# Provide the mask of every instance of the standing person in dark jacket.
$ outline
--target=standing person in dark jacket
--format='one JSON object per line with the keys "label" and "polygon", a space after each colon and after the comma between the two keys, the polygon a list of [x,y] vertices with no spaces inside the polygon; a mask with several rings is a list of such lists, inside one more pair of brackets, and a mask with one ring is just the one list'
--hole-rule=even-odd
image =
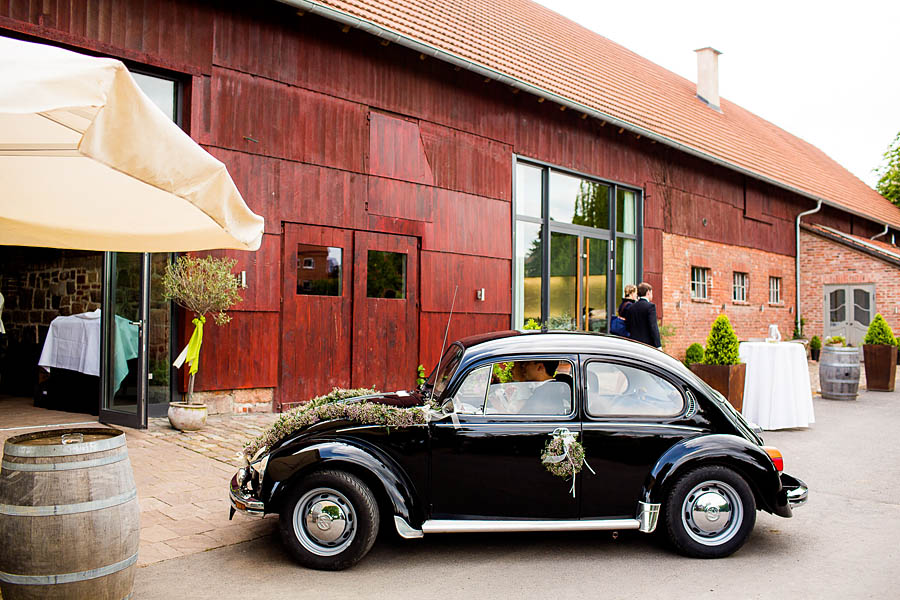
{"label": "standing person in dark jacket", "polygon": [[624,286],[623,295],[623,299],[617,310],[617,315],[623,319],[625,319],[627,324],[627,310],[637,299],[637,287],[631,283]]}
{"label": "standing person in dark jacket", "polygon": [[642,281],[637,287],[637,293],[638,299],[627,309],[627,325],[632,339],[646,343],[660,349],[661,344],[657,321],[656,308],[652,301],[652,285]]}

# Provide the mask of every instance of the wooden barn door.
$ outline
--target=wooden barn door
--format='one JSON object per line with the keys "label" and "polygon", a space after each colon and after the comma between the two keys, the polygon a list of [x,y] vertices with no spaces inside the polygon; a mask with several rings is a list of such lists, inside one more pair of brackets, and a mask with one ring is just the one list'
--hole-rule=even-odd
{"label": "wooden barn door", "polygon": [[280,381],[278,395],[279,408],[286,409],[291,405],[328,392],[334,387],[349,387],[351,383],[351,351],[353,235],[353,231],[326,227],[284,224],[284,243]]}
{"label": "wooden barn door", "polygon": [[354,248],[353,325],[353,360],[352,381],[354,387],[374,387],[381,391],[411,389],[415,384],[418,350],[418,250],[416,238],[396,235],[356,232]]}

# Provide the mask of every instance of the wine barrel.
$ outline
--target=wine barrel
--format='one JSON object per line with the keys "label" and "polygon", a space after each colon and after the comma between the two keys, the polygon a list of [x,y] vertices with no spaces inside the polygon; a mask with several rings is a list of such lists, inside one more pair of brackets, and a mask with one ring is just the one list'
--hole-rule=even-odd
{"label": "wine barrel", "polygon": [[0,588],[3,600],[30,599],[99,599],[120,600],[131,597],[139,543],[139,507],[135,483],[122,431],[110,428],[82,428],[49,430],[12,437],[5,442],[0,477],[0,531],[4,532],[0,546]]}
{"label": "wine barrel", "polygon": [[859,349],[825,345],[822,349],[821,358],[819,362],[819,378],[822,398],[840,400],[855,400],[858,392],[860,373]]}

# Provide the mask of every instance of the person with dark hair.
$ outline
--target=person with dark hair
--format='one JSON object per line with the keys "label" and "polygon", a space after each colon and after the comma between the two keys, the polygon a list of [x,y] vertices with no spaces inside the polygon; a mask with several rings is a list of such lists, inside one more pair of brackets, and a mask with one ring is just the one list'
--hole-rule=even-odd
{"label": "person with dark hair", "polygon": [[652,301],[652,285],[642,281],[637,287],[637,300],[627,309],[627,326],[632,339],[646,343],[660,349],[661,343],[657,320],[656,308]]}

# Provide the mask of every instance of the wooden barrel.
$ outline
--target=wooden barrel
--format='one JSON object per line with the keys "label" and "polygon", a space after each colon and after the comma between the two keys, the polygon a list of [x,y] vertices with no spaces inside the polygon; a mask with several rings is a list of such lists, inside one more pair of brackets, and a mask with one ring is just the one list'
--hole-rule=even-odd
{"label": "wooden barrel", "polygon": [[840,400],[855,400],[858,392],[860,374],[859,353],[859,348],[848,348],[825,345],[822,349],[819,365],[819,378],[822,398]]}
{"label": "wooden barrel", "polygon": [[113,428],[52,429],[13,437],[5,441],[0,480],[0,580],[3,600],[30,599],[99,599],[120,600],[131,597],[139,543],[139,507],[136,488],[123,432]]}

